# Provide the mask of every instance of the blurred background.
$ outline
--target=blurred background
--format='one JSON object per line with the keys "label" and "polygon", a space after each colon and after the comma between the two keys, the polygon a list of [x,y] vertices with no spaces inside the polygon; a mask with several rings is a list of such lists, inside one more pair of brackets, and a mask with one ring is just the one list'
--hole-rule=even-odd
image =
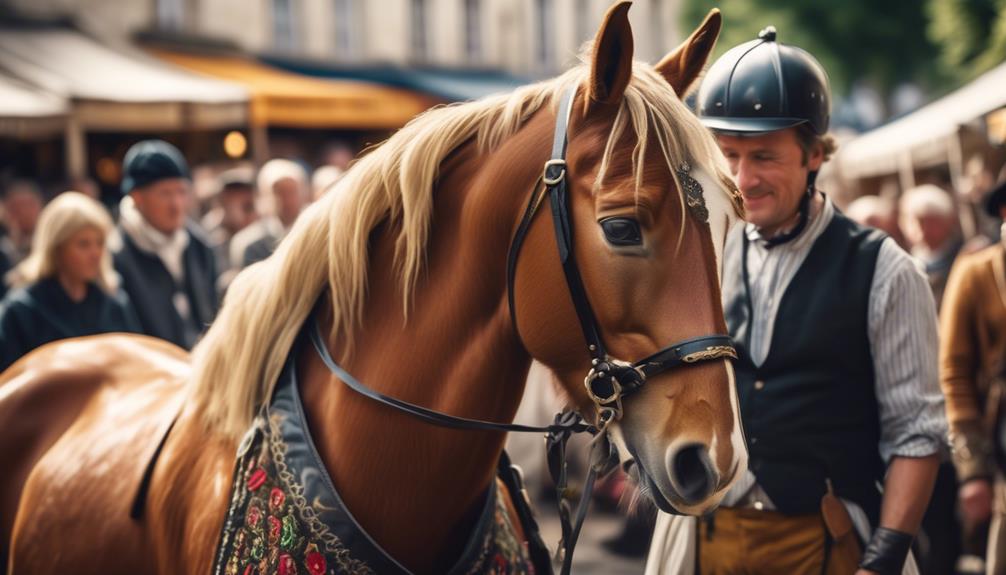
{"label": "blurred background", "polygon": [[[430,105],[479,97],[558,73],[574,61],[578,48],[594,33],[608,0],[4,0],[0,2],[0,178],[34,178],[48,196],[66,188],[95,185],[104,194],[115,193],[123,152],[137,140],[157,136],[178,145],[192,165],[216,171],[240,161],[256,164],[280,155],[311,167],[344,163],[366,144],[379,141]],[[920,183],[933,183],[964,194],[981,178],[995,177],[1003,162],[1003,142],[1006,137],[1006,0],[843,1],[797,0],[637,0],[632,10],[637,58],[654,61],[674,47],[713,5],[723,9],[725,21],[717,52],[754,37],[761,27],[774,23],[782,41],[806,47],[826,65],[835,91],[834,128],[846,144],[825,181],[841,205],[862,194],[895,195]],[[196,170],[196,193],[209,193],[200,187],[200,170]]]}

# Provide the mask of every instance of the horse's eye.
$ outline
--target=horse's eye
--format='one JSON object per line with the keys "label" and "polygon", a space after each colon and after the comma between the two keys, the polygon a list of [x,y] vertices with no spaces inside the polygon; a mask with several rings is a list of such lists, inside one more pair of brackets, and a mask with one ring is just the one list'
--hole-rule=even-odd
{"label": "horse's eye", "polygon": [[632,219],[623,217],[610,217],[604,219],[599,222],[604,232],[607,241],[614,246],[634,246],[642,244],[642,236],[638,222]]}

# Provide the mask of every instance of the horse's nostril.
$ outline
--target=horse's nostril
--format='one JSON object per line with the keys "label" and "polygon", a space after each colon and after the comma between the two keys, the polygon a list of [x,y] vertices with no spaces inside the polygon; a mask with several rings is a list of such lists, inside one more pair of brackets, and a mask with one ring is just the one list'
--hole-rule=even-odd
{"label": "horse's nostril", "polygon": [[679,496],[688,504],[697,504],[709,496],[717,483],[718,479],[708,455],[708,449],[704,446],[697,443],[680,448],[673,458],[673,465],[672,470],[676,484],[680,491]]}

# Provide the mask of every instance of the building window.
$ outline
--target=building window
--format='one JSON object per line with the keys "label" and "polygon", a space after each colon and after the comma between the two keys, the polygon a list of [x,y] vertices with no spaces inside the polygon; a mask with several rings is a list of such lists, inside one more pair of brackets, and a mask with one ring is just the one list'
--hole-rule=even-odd
{"label": "building window", "polygon": [[469,62],[478,63],[482,62],[482,56],[481,0],[465,0],[464,8],[465,10],[465,51]]}
{"label": "building window", "polygon": [[295,17],[294,12],[293,0],[272,0],[273,32],[274,48],[280,51],[294,51],[296,47],[296,38],[294,28]]}
{"label": "building window", "polygon": [[425,61],[428,56],[428,40],[427,35],[426,4],[425,0],[411,0],[411,38],[412,58],[419,61]]}
{"label": "building window", "polygon": [[157,26],[162,29],[167,30],[179,30],[183,29],[185,22],[185,0],[157,0],[156,4],[157,16]]}
{"label": "building window", "polygon": [[540,69],[544,71],[550,71],[553,67],[555,59],[554,34],[555,29],[554,10],[554,2],[551,0],[536,0],[537,26],[537,60]]}
{"label": "building window", "polygon": [[356,56],[356,47],[357,41],[356,30],[357,14],[354,0],[334,0],[335,4],[334,24],[336,52],[347,59]]}

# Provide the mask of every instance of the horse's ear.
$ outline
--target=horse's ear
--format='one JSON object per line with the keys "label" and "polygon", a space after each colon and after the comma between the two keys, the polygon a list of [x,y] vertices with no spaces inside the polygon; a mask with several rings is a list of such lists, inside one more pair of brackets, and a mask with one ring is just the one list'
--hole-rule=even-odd
{"label": "horse's ear", "polygon": [[589,88],[589,101],[604,104],[611,104],[620,100],[632,75],[633,39],[627,13],[632,2],[623,1],[613,5],[607,12],[595,38]]}
{"label": "horse's ear", "polygon": [[714,47],[722,26],[722,17],[720,11],[714,8],[709,13],[701,24],[689,37],[686,41],[656,64],[655,68],[668,81],[680,98],[684,98],[689,89],[701,73]]}

